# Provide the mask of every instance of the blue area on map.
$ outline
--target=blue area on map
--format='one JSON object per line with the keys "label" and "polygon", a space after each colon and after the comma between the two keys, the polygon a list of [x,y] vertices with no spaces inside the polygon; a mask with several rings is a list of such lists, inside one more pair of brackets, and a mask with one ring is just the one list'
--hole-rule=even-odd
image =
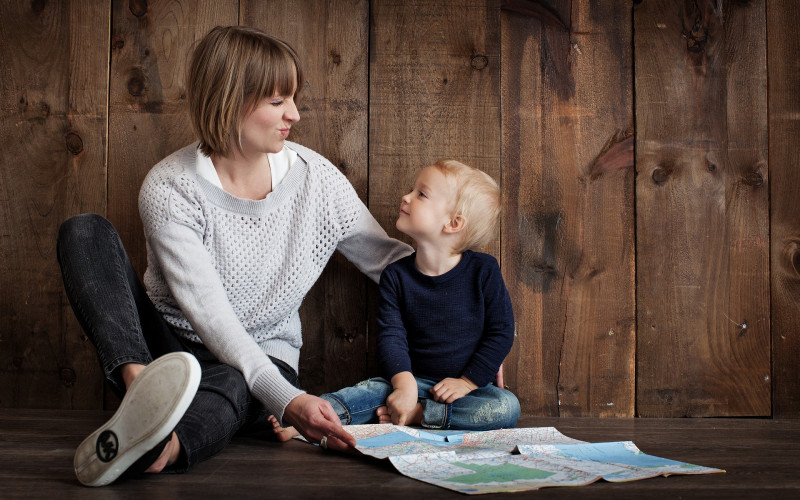
{"label": "blue area on map", "polygon": [[579,459],[643,467],[658,467],[674,465],[683,465],[685,463],[641,453],[637,453],[625,447],[624,442],[611,442],[607,443],[591,443],[571,445],[557,445],[556,447],[567,455]]}
{"label": "blue area on map", "polygon": [[421,438],[426,440],[437,441],[446,441],[452,444],[461,444],[463,441],[463,435],[470,431],[448,430],[430,429],[432,430],[418,430]]}
{"label": "blue area on map", "polygon": [[424,431],[420,431],[420,438],[415,437],[400,431],[397,431],[375,437],[359,440],[357,444],[361,447],[374,448],[394,445],[403,443],[414,442],[426,443],[432,446],[443,447],[443,448],[456,445],[461,443],[463,439],[463,434],[467,431],[438,431],[432,432]]}

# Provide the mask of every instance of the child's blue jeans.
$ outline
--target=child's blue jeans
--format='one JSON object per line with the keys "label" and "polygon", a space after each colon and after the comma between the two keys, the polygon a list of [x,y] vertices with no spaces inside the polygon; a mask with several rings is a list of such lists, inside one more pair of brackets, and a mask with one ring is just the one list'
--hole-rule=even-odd
{"label": "child's blue jeans", "polygon": [[[480,431],[515,427],[520,414],[519,401],[513,393],[490,384],[475,390],[450,404],[436,402],[430,392],[437,382],[416,377],[419,401],[423,408],[423,427],[435,429],[446,429]],[[385,406],[387,397],[394,391],[390,382],[383,378],[372,378],[333,393],[320,396],[332,404],[343,425],[353,425],[379,422],[375,411],[381,406]]]}

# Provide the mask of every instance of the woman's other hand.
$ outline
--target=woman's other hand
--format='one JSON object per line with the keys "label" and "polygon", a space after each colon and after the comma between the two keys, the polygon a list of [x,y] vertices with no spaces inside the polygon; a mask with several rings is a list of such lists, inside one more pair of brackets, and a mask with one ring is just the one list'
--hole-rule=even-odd
{"label": "woman's other hand", "polygon": [[325,437],[325,447],[333,450],[345,452],[353,452],[356,444],[355,438],[344,430],[338,416],[328,402],[318,397],[308,394],[301,394],[292,400],[284,410],[283,420],[293,426],[304,437],[311,442],[318,443]]}

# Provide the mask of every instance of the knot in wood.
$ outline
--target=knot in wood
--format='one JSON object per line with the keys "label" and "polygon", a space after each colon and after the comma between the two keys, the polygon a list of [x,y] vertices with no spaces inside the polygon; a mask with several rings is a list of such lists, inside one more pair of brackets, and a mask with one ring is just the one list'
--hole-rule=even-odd
{"label": "knot in wood", "polygon": [[339,65],[341,62],[341,55],[334,51],[331,51],[330,54],[331,59],[334,64]]}
{"label": "knot in wood", "polygon": [[147,13],[148,9],[148,4],[147,0],[130,0],[129,5],[129,9],[132,14],[137,17],[142,17]]}
{"label": "knot in wood", "polygon": [[791,275],[795,278],[800,277],[800,237],[789,238],[784,244],[782,249],[781,262],[780,268],[786,273]]}
{"label": "knot in wood", "polygon": [[745,183],[751,186],[756,187],[760,186],[764,183],[763,176],[758,172],[751,172],[746,175],[745,179]]}
{"label": "knot in wood", "polygon": [[661,167],[657,167],[653,172],[651,177],[653,181],[657,184],[662,184],[667,181],[668,177],[669,177],[670,173],[667,169]]}
{"label": "knot in wood", "polygon": [[80,154],[83,150],[83,143],[81,138],[75,131],[69,131],[65,136],[65,144],[66,148],[72,155],[76,156]]}
{"label": "knot in wood", "polygon": [[40,14],[45,8],[47,4],[47,0],[32,0],[30,5],[33,12],[37,13],[35,14]]}
{"label": "knot in wood", "polygon": [[471,67],[476,70],[481,70],[488,66],[488,58],[484,55],[474,55],[471,59]]}
{"label": "knot in wood", "polygon": [[145,83],[144,74],[141,68],[133,68],[131,71],[131,75],[127,83],[127,88],[130,95],[136,97],[142,96],[144,92],[145,87]]}
{"label": "knot in wood", "polygon": [[62,383],[66,387],[73,387],[75,384],[77,378],[74,370],[70,368],[61,368],[59,372],[59,377]]}
{"label": "knot in wood", "polygon": [[683,34],[687,41],[687,50],[696,53],[702,52],[707,41],[707,31],[702,25],[699,19],[695,21],[695,22],[690,31]]}

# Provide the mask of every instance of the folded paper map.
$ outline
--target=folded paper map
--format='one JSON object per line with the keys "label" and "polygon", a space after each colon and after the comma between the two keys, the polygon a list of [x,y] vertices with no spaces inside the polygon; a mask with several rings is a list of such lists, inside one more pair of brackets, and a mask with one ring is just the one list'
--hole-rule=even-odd
{"label": "folded paper map", "polygon": [[702,474],[725,472],[722,470],[685,463],[645,454],[631,442],[588,443],[567,437],[552,427],[506,429],[481,432],[447,431],[432,431],[388,424],[344,426],[346,430],[356,438],[358,450],[363,454],[380,459],[388,459],[397,470],[408,477],[466,494],[476,494],[533,490],[548,486],[575,486],[586,485],[601,479],[612,482],[622,482],[676,474]]}

